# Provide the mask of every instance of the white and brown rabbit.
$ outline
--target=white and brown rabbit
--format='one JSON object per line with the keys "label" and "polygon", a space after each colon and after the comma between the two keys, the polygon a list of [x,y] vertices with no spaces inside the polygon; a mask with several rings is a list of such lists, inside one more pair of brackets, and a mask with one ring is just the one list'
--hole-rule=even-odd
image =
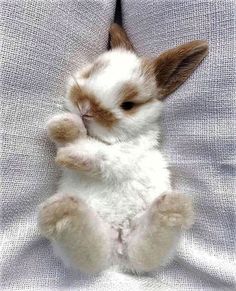
{"label": "white and brown rabbit", "polygon": [[142,273],[155,270],[169,260],[183,230],[191,226],[193,219],[193,212],[191,198],[185,195],[172,192],[167,164],[158,146],[159,128],[159,118],[163,104],[162,99],[171,93],[185,81],[207,54],[208,46],[205,41],[193,41],[162,53],[158,58],[146,59],[137,56],[124,30],[114,23],[110,30],[112,50],[101,55],[94,62],[78,72],[68,81],[66,106],[70,112],[53,117],[48,124],[48,134],[58,147],[56,162],[63,167],[63,174],[60,180],[57,193],[42,204],[39,210],[39,225],[42,235],[51,240],[55,250],[67,265],[77,267],[81,272],[91,273],[98,272],[112,265],[119,265],[124,269]]}

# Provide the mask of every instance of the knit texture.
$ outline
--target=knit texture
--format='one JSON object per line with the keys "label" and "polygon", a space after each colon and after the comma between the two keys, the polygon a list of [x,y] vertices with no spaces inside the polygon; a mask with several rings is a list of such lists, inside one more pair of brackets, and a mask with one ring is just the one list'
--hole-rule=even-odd
{"label": "knit texture", "polygon": [[94,1],[72,0],[43,1],[11,0],[1,0],[1,33],[3,40],[1,47],[1,169],[1,272],[1,290],[84,290],[89,291],[172,290],[233,290],[234,281],[233,277],[235,204],[234,166],[235,142],[233,134],[235,123],[235,86],[233,48],[235,33],[234,11],[235,7],[234,1],[156,0],[123,0],[123,17],[125,27],[139,53],[154,56],[166,49],[193,39],[208,39],[210,46],[209,55],[187,82],[165,101],[165,108],[162,120],[164,140],[163,146],[171,166],[175,188],[194,196],[196,211],[196,224],[183,238],[174,261],[158,273],[140,277],[119,273],[114,270],[109,270],[100,275],[92,276],[83,276],[76,272],[66,269],[53,253],[49,242],[40,236],[36,225],[37,205],[55,193],[60,172],[54,164],[55,148],[48,140],[45,129],[46,120],[62,110],[65,80],[74,70],[88,62],[106,49],[109,28],[115,9],[115,0],[98,0]]}

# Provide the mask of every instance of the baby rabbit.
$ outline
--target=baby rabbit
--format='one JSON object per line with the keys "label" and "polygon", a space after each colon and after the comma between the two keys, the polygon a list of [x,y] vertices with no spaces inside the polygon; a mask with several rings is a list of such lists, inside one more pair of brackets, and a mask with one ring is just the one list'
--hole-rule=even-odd
{"label": "baby rabbit", "polygon": [[48,199],[40,206],[38,221],[41,233],[52,242],[56,252],[66,264],[87,273],[99,272],[112,265],[118,265],[125,270],[141,273],[156,270],[170,259],[182,231],[190,227],[193,221],[193,212],[191,198],[185,195],[172,192],[167,164],[158,146],[159,128],[159,118],[163,104],[162,100],[180,86],[190,75],[207,54],[208,46],[205,41],[196,40],[169,50],[154,59],[147,59],[140,57],[135,53],[126,33],[120,26],[113,24],[110,31],[112,49],[98,57],[94,62],[78,72],[68,80],[66,106],[70,113],[66,113],[53,117],[47,125],[49,137],[55,142],[58,148],[56,159],[56,163],[64,168],[59,184],[57,194]]}

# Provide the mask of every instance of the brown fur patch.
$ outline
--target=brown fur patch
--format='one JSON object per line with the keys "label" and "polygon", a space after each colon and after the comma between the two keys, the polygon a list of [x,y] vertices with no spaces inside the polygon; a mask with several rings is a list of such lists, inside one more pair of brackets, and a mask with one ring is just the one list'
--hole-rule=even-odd
{"label": "brown fur patch", "polygon": [[85,90],[80,88],[79,85],[76,85],[72,87],[70,94],[70,98],[72,102],[73,102],[75,106],[79,106],[80,104],[87,103],[89,102],[90,106],[90,110],[89,114],[93,116],[96,120],[104,126],[108,128],[112,127],[113,124],[117,122],[117,119],[112,112],[102,106],[100,102],[98,101],[94,95],[90,93],[85,91]]}
{"label": "brown fur patch", "polygon": [[141,59],[141,66],[143,74],[143,76],[147,79],[152,79],[154,78],[155,80],[154,71],[155,73],[154,69],[155,69],[154,63],[152,59],[142,58]]}
{"label": "brown fur patch", "polygon": [[81,70],[81,77],[85,79],[87,79],[91,76],[93,69],[93,65],[91,65]]}
{"label": "brown fur patch", "polygon": [[51,139],[57,142],[62,143],[70,142],[74,140],[78,137],[80,133],[79,129],[72,120],[68,119],[64,119],[57,122],[57,124],[54,124],[48,128],[48,132]]}
{"label": "brown fur patch", "polygon": [[89,66],[85,68],[81,71],[81,76],[86,79],[90,78],[92,74],[96,73],[102,69],[103,69],[107,66],[107,62],[99,60],[95,62]]}
{"label": "brown fur patch", "polygon": [[192,200],[189,196],[179,193],[169,192],[167,193],[163,193],[160,197],[155,200],[151,206],[151,212],[153,213],[152,217],[155,221],[157,218],[161,225],[170,227],[174,227],[178,226],[184,229],[188,229],[193,223],[194,217],[194,213]]}
{"label": "brown fur patch", "polygon": [[127,35],[125,31],[122,27],[115,23],[113,23],[110,28],[110,42],[111,48],[118,48],[116,47],[124,48],[128,50],[134,51],[134,48]]}
{"label": "brown fur patch", "polygon": [[164,52],[149,65],[149,71],[150,69],[154,72],[159,92],[159,98],[163,99],[177,89],[193,72],[207,54],[208,52],[208,45],[206,41],[196,40],[179,46],[175,48],[168,50]]}
{"label": "brown fur patch", "polygon": [[61,195],[55,195],[51,197],[50,197],[47,201],[42,204],[41,203],[39,214],[39,222],[40,232],[45,236],[49,238],[56,235],[59,229],[56,226],[59,221],[65,218],[71,217],[75,215],[77,215],[78,211],[79,201],[74,198],[73,196],[65,195],[61,197],[59,196]]}
{"label": "brown fur patch", "polygon": [[133,84],[131,82],[127,82],[122,89],[122,102],[127,101],[131,101],[136,97],[138,96],[138,88]]}
{"label": "brown fur patch", "polygon": [[75,157],[65,154],[59,152],[55,160],[56,164],[57,164],[64,167],[75,170],[83,170],[85,171],[90,169],[90,166],[86,160],[77,160]]}

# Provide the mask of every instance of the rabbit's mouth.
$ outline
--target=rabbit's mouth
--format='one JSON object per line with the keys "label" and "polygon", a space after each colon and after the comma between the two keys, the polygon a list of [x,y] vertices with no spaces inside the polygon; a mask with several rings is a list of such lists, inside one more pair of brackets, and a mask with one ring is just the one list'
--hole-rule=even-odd
{"label": "rabbit's mouth", "polygon": [[88,132],[88,126],[90,121],[94,119],[93,115],[87,114],[85,114],[81,116],[83,122],[85,127],[87,130]]}
{"label": "rabbit's mouth", "polygon": [[83,116],[82,114],[82,119],[83,121],[87,121],[92,119],[95,117],[93,115],[89,114],[84,114]]}

